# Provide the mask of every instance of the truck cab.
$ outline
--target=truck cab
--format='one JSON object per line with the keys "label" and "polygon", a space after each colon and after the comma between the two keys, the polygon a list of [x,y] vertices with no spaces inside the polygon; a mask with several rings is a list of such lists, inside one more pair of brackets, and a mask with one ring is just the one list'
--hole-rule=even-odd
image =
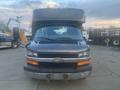
{"label": "truck cab", "polygon": [[47,80],[68,80],[83,79],[90,75],[92,70],[91,62],[90,51],[89,47],[86,42],[82,34],[82,25],[85,21],[84,15],[84,11],[80,9],[66,8],[58,8],[56,9],[38,9],[34,10],[33,14],[32,31],[32,38],[31,40],[26,46],[27,53],[26,58],[26,63],[24,67],[25,74],[30,77],[33,78]]}

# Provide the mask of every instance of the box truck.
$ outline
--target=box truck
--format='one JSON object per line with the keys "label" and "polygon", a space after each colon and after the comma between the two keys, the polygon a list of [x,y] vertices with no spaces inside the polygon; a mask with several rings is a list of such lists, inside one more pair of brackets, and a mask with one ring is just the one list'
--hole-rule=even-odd
{"label": "box truck", "polygon": [[52,9],[48,8],[50,9],[38,9],[34,10],[33,14],[32,29],[32,36],[31,40],[26,46],[27,53],[26,58],[26,63],[24,67],[25,74],[30,77],[33,78],[47,80],[67,80],[84,79],[90,75],[92,70],[91,59],[90,54],[90,50],[89,45],[87,45],[86,41],[83,36],[82,33],[82,25],[85,21],[85,18],[84,11],[80,9],[66,8],[56,8]]}

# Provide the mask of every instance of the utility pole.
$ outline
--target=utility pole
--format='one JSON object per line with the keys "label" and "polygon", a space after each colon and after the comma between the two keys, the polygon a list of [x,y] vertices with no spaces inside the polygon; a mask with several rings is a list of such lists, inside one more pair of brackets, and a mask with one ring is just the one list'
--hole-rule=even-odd
{"label": "utility pole", "polygon": [[20,29],[20,25],[21,21],[19,20],[23,17],[21,16],[16,16],[16,20],[15,18],[9,18],[7,25],[7,28],[9,28],[9,25],[11,21],[13,21],[17,22],[19,26],[19,31]]}
{"label": "utility pole", "polygon": [[18,27],[20,31],[20,26],[21,20],[19,20],[23,17],[21,16],[17,16],[16,21],[18,23]]}

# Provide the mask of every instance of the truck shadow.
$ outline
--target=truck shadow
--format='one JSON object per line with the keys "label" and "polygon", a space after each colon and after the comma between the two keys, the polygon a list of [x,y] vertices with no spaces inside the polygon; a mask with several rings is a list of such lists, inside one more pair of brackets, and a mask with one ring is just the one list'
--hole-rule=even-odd
{"label": "truck shadow", "polygon": [[11,47],[7,47],[5,48],[0,48],[0,51],[3,50],[13,49]]}
{"label": "truck shadow", "polygon": [[71,89],[74,90],[72,88],[74,87],[72,86],[79,88],[77,87],[83,86],[87,83],[88,79],[80,80],[66,80],[68,81],[64,80],[57,81],[51,80],[52,81],[43,80],[31,79],[31,83],[33,81],[38,83],[38,88],[42,88],[43,90],[43,88],[47,90],[47,88],[51,88],[48,90],[52,90],[50,89],[54,90],[52,89],[63,90],[70,89],[71,90]]}
{"label": "truck shadow", "polygon": [[120,51],[120,47],[108,47],[113,51]]}
{"label": "truck shadow", "polygon": [[6,47],[4,48],[0,48],[0,51],[5,50],[13,50],[18,49],[23,47],[14,48],[10,47]]}

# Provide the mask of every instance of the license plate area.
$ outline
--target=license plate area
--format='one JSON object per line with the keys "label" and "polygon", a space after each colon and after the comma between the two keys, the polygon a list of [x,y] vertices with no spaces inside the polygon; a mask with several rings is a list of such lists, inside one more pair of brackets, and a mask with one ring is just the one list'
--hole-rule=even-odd
{"label": "license plate area", "polygon": [[54,80],[64,79],[68,79],[69,75],[68,73],[50,73],[52,74],[48,74],[47,77],[49,79],[54,79],[52,80],[56,79]]}

